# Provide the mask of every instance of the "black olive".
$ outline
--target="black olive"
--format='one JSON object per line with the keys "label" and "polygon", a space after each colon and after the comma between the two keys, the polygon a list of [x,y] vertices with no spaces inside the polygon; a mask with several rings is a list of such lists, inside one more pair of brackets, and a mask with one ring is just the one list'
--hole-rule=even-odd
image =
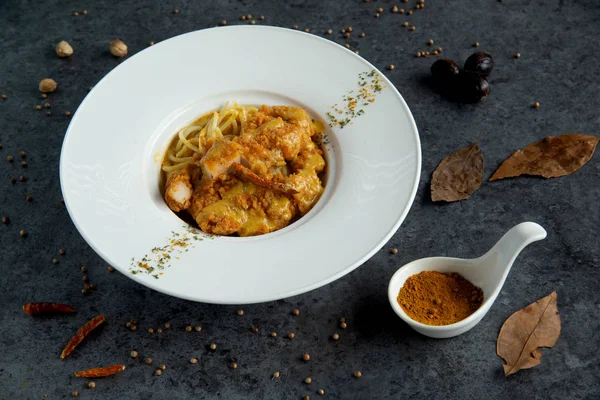
{"label": "black olive", "polygon": [[461,101],[468,102],[477,102],[489,95],[490,91],[489,85],[487,81],[484,77],[477,73],[466,71],[459,75],[457,86],[458,88],[458,94]]}
{"label": "black olive", "polygon": [[441,58],[433,63],[431,67],[431,71],[432,77],[436,85],[443,89],[449,89],[454,86],[455,83],[460,71],[458,65],[452,60],[448,58]]}
{"label": "black olive", "polygon": [[491,55],[487,53],[483,52],[476,52],[469,57],[466,61],[464,65],[464,70],[466,71],[478,73],[483,76],[486,77],[491,73],[494,67],[494,62]]}

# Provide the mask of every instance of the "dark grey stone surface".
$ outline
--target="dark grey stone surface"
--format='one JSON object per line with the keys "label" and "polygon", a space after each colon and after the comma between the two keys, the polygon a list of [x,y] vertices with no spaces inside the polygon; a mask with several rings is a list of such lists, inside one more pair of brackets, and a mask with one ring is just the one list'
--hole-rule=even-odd
{"label": "dark grey stone surface", "polygon": [[[599,155],[572,176],[550,180],[523,178],[484,184],[470,200],[447,205],[432,205],[428,192],[431,173],[442,158],[480,136],[487,179],[501,161],[515,150],[545,136],[578,131],[600,135],[597,41],[600,36],[600,6],[593,0],[432,1],[410,16],[389,13],[393,3],[408,10],[416,2],[309,0],[267,2],[251,1],[64,1],[1,1],[0,8],[0,89],[9,99],[0,101],[0,214],[10,217],[10,223],[0,227],[0,399],[64,399],[77,389],[81,398],[116,398],[173,399],[202,398],[300,399],[307,394],[318,399],[317,388],[324,388],[327,398],[346,399],[425,398],[435,399],[524,398],[600,398],[600,295],[600,246],[597,235],[600,216]],[[61,202],[58,174],[60,146],[69,120],[63,112],[74,112],[89,88],[120,62],[107,54],[108,43],[117,36],[128,43],[131,55],[145,48],[150,40],[157,42],[184,32],[214,26],[222,19],[238,25],[240,14],[265,15],[264,25],[309,27],[317,36],[333,28],[332,40],[345,44],[338,30],[350,25],[355,29],[349,43],[390,78],[407,100],[419,127],[423,151],[422,177],[415,203],[404,224],[384,248],[355,272],[321,289],[286,300],[244,307],[245,315],[237,316],[235,307],[198,304],[173,298],[139,286],[118,272],[113,273],[79,236]],[[548,238],[527,248],[517,261],[497,302],[481,323],[467,334],[448,340],[428,339],[414,332],[394,315],[386,300],[386,284],[394,271],[409,260],[436,255],[471,257],[483,253],[511,226],[525,220],[537,221],[548,230]],[[494,345],[500,326],[510,314],[554,290],[558,292],[564,330],[556,347],[545,350],[541,365],[505,379]],[[433,93],[424,80],[434,59],[414,57],[431,37],[449,57],[463,60],[473,52],[473,41],[496,58],[489,99],[478,105],[458,105]],[[101,311],[109,322],[66,360],[59,360],[60,350],[79,325]],[[73,316],[34,319],[21,312],[22,303],[44,300],[72,303],[79,311]],[[72,377],[72,371],[120,362],[128,368],[116,377],[97,379],[95,390],[84,388],[84,379]],[[52,115],[34,109],[43,102],[37,89],[39,79],[49,76],[59,81],[59,91],[48,98]],[[55,57],[54,46],[60,40],[70,41],[76,54],[67,60]],[[83,297],[81,265],[88,265],[90,281],[98,285],[98,292]],[[145,332],[169,321],[174,326],[161,334]],[[125,330],[124,323],[133,317],[139,321],[136,333]],[[186,324],[201,324],[202,332],[185,333]],[[162,377],[152,376],[159,363],[168,365]],[[413,33],[400,26],[406,19],[417,27]],[[348,319],[348,329],[337,328],[337,317]],[[26,151],[27,168],[20,167],[19,151]],[[24,175],[27,181],[11,184],[9,178]],[[299,360],[303,351],[312,354],[310,363]],[[240,367],[233,372],[227,365],[235,358]],[[144,355],[154,359],[152,368],[141,361]],[[128,356],[134,348],[141,354],[135,361]],[[299,317],[289,315],[294,306],[302,310]],[[214,341],[218,350],[211,354],[206,346]],[[373,17],[378,7],[386,9],[379,19]],[[362,370],[363,378],[352,378],[354,370]],[[260,326],[260,334],[250,333],[250,326]],[[334,332],[342,334],[338,342],[329,339]],[[270,380],[274,371],[281,371],[280,379]],[[12,165],[5,160],[9,154],[17,159]],[[24,239],[18,235],[22,228],[30,234]],[[302,382],[308,375],[314,380],[309,386]],[[297,334],[293,341],[284,337],[290,332]],[[534,101],[540,101],[539,111],[531,108]],[[197,365],[188,364],[191,357],[199,358]],[[392,62],[396,70],[384,70]]]}

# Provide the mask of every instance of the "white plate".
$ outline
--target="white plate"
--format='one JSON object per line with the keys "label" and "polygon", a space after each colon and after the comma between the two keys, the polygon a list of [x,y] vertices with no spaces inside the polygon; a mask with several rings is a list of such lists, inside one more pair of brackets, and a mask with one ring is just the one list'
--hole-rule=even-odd
{"label": "white plate", "polygon": [[[352,52],[330,41],[303,32],[271,27],[244,27],[216,28],[189,33],[164,41],[135,55],[109,73],[84,100],[72,119],[63,143],[60,164],[61,185],[67,209],[77,228],[89,245],[107,262],[139,283],[170,295],[201,302],[232,304],[252,303],[280,299],[312,290],[340,278],[360,265],[377,252],[396,231],[408,212],[414,198],[420,174],[421,154],[417,128],[406,103],[391,83],[369,63]],[[160,156],[176,131],[201,115],[233,99],[242,104],[287,104],[304,106],[312,116],[327,121],[326,113],[351,90],[358,91],[358,74],[373,71],[381,76],[384,88],[351,125],[329,128],[327,149],[328,173],[325,193],[314,208],[303,218],[282,230],[269,234],[250,238],[222,237],[200,241],[190,238],[189,247],[172,252],[170,263],[156,279],[152,274],[130,272],[132,259],[137,262],[154,248],[166,245],[174,232],[182,234],[189,229],[165,204],[158,189]]]}

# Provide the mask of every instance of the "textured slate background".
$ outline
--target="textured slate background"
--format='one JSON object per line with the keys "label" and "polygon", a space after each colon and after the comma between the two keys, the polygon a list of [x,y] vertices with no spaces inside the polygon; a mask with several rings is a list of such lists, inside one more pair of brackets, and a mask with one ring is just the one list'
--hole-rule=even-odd
{"label": "textured slate background", "polygon": [[[597,235],[600,216],[599,155],[570,177],[548,180],[525,178],[484,184],[469,201],[445,205],[432,205],[428,192],[431,173],[442,158],[481,135],[486,179],[511,152],[542,137],[578,131],[600,135],[597,46],[600,35],[600,6],[593,0],[426,1],[426,7],[410,16],[389,13],[393,3],[407,10],[416,2],[345,0],[241,1],[16,1],[0,2],[0,91],[9,97],[0,103],[0,214],[10,217],[9,225],[0,225],[0,399],[68,399],[76,389],[82,398],[228,398],[317,398],[316,389],[325,388],[327,398],[350,399],[425,397],[432,399],[504,397],[519,398],[598,398],[600,394],[600,295],[600,246]],[[197,304],[166,296],[137,285],[116,271],[112,274],[78,234],[61,202],[58,174],[60,146],[69,120],[63,112],[74,112],[89,88],[120,62],[108,54],[108,42],[117,37],[128,43],[131,55],[144,49],[150,40],[157,42],[182,33],[217,25],[221,19],[240,25],[240,14],[265,15],[264,25],[309,27],[317,36],[333,28],[332,40],[344,45],[339,29],[352,25],[355,34],[346,42],[390,77],[410,105],[420,131],[423,150],[422,178],[415,203],[402,227],[382,250],[356,271],[322,289],[282,301],[244,307],[245,316],[237,316],[235,307]],[[525,220],[537,221],[548,230],[548,238],[527,248],[518,259],[499,298],[483,321],[467,334],[448,340],[432,340],[416,334],[395,316],[386,301],[386,283],[394,271],[409,260],[434,255],[469,257],[483,253],[511,226]],[[498,330],[510,314],[552,291],[557,290],[564,328],[557,346],[545,351],[541,366],[505,379],[494,345]],[[496,68],[491,79],[491,96],[478,105],[458,105],[433,94],[425,80],[433,58],[415,58],[430,37],[445,50],[443,55],[463,60],[473,51],[473,41],[495,56]],[[58,353],[77,327],[99,311],[106,314],[109,322],[67,360],[59,360]],[[80,311],[74,316],[32,319],[20,310],[23,303],[46,299],[71,303]],[[96,380],[96,389],[84,389],[84,380],[72,377],[72,371],[119,362],[129,367],[116,377]],[[53,114],[49,117],[34,107],[44,103],[37,89],[38,81],[49,75],[59,82],[59,91],[48,98]],[[75,55],[67,60],[55,57],[54,45],[64,39],[75,47]],[[81,265],[88,265],[90,280],[98,285],[98,292],[83,297]],[[155,359],[153,368],[128,356],[132,349]],[[145,332],[169,321],[174,326],[160,335]],[[132,317],[138,320],[138,330],[132,333],[122,326]],[[202,324],[202,332],[185,333],[186,324]],[[157,365],[165,363],[168,368],[161,377],[152,376]],[[346,331],[336,327],[340,315],[349,320]],[[407,19],[418,28],[411,33],[400,25]],[[26,151],[27,168],[20,168],[19,151]],[[27,182],[11,184],[9,178],[24,175]],[[303,351],[312,354],[310,363],[299,361]],[[227,366],[235,357],[240,367],[233,372]],[[211,341],[220,346],[214,354],[206,350]],[[342,337],[337,343],[328,339],[336,330]],[[364,376],[357,381],[350,374],[360,369]],[[289,315],[294,306],[302,310],[299,317]],[[293,342],[283,337],[292,331],[297,334]],[[378,7],[386,9],[378,20],[374,15]],[[30,232],[26,240],[19,236],[20,228]],[[260,326],[260,334],[251,334],[250,326]],[[313,378],[311,386],[302,383],[306,375]],[[278,380],[269,379],[274,371],[282,372]],[[9,154],[17,158],[12,165],[5,160]],[[200,359],[197,365],[187,363],[192,356]],[[71,16],[85,8],[89,15]],[[276,339],[267,335],[272,329],[279,333]],[[531,108],[534,101],[540,102],[539,111]],[[394,256],[388,251],[396,246],[400,251]],[[392,62],[396,70],[384,70]]]}

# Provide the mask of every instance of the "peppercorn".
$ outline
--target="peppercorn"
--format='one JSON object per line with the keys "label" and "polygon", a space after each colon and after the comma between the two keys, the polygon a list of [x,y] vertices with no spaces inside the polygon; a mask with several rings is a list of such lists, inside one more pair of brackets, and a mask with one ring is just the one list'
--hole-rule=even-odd
{"label": "peppercorn", "polygon": [[107,266],[108,272],[114,272],[115,270],[116,269],[112,266],[108,266],[108,268]]}
{"label": "peppercorn", "polygon": [[8,163],[9,162],[13,162],[14,158],[13,157],[9,155],[7,158]]}
{"label": "peppercorn", "polygon": [[24,238],[29,234],[24,230],[20,230],[20,236]]}
{"label": "peppercorn", "polygon": [[16,183],[16,179],[13,177],[11,177],[10,180],[11,183],[14,184]]}
{"label": "peppercorn", "polygon": [[88,276],[87,275],[83,275],[83,280],[84,282],[88,282],[89,280]]}
{"label": "peppercorn", "polygon": [[82,266],[81,269],[82,272],[86,272],[87,271],[87,267],[86,266]]}
{"label": "peppercorn", "polygon": [[305,361],[309,361],[310,360],[310,356],[309,353],[305,353],[302,355],[302,359]]}
{"label": "peppercorn", "polygon": [[540,107],[540,103],[539,102],[535,102],[533,105],[534,108],[537,109]]}
{"label": "peppercorn", "polygon": [[257,333],[259,332],[259,328],[257,327],[253,327],[252,330],[253,333]]}
{"label": "peppercorn", "polygon": [[27,202],[28,201],[32,201],[33,199],[32,195],[30,194],[29,193],[26,197]]}

